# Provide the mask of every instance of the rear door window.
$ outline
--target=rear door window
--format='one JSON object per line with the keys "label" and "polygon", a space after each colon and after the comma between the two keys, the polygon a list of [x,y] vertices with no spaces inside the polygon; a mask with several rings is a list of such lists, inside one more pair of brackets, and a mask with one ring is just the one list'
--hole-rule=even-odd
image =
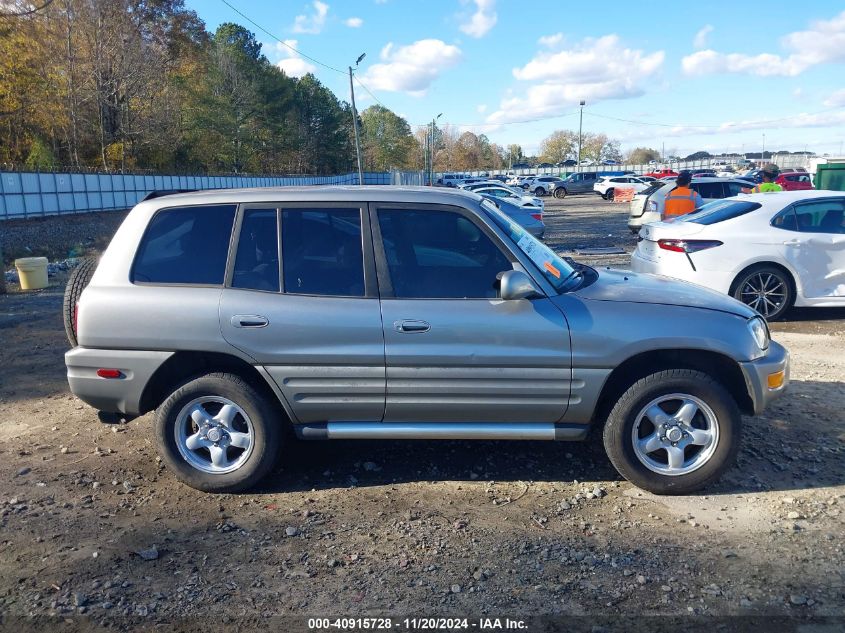
{"label": "rear door window", "polygon": [[700,194],[703,199],[721,199],[726,197],[723,183],[719,182],[709,182],[705,183],[692,183],[691,187]]}
{"label": "rear door window", "polygon": [[803,203],[795,206],[794,210],[796,215],[798,231],[809,233],[820,233],[841,234],[845,233],[845,206],[842,200],[836,199],[829,199]]}
{"label": "rear door window", "polygon": [[361,297],[365,294],[360,209],[283,209],[282,215],[283,292],[294,294]]}
{"label": "rear door window", "polygon": [[213,205],[162,209],[152,218],[139,246],[130,279],[135,283],[206,285],[223,285],[228,251],[236,209],[236,205]]}
{"label": "rear door window", "polygon": [[231,285],[236,288],[271,291],[279,292],[279,266],[277,213],[276,209],[245,209],[242,220]]}

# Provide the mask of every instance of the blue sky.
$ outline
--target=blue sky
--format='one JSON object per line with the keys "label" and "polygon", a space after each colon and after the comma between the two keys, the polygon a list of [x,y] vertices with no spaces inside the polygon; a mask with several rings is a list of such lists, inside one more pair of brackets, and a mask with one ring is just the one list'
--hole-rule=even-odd
{"label": "blue sky", "polygon": [[[584,131],[603,132],[621,141],[623,150],[642,145],[684,155],[703,148],[712,152],[775,149],[840,154],[845,140],[845,12],[841,3],[830,2],[700,3],[658,3],[485,0],[324,0],[294,1],[228,0],[234,7],[295,49],[329,66],[343,70],[366,52],[356,76],[380,102],[416,126],[443,112],[439,122],[484,134],[500,145],[518,143],[530,155],[554,129],[578,129],[578,102],[584,98]],[[186,0],[213,31],[221,22],[239,22],[257,34],[266,56],[294,76],[310,70],[342,99],[349,99],[348,77],[301,57],[245,20],[221,0]],[[376,101],[356,83],[356,101],[360,111]]]}

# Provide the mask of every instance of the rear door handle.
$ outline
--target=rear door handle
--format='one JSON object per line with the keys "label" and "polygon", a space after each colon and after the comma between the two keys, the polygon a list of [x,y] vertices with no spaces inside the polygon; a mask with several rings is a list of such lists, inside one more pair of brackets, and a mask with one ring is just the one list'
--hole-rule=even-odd
{"label": "rear door handle", "polygon": [[232,326],[239,328],[261,328],[265,327],[269,324],[269,320],[265,317],[260,315],[234,315],[231,319]]}
{"label": "rear door handle", "polygon": [[788,240],[783,242],[784,245],[790,245],[788,246],[798,245],[801,243],[800,240],[794,239],[792,240]]}
{"label": "rear door handle", "polygon": [[403,320],[394,322],[394,327],[398,332],[407,333],[420,333],[429,331],[432,328],[428,322],[420,320]]}

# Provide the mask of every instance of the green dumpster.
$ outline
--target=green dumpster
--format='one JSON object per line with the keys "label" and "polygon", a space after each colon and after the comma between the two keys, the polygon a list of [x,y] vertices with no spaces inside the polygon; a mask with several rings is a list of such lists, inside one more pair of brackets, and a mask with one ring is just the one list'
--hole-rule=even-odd
{"label": "green dumpster", "polygon": [[821,164],[817,165],[817,171],[814,182],[815,189],[819,189],[841,191],[845,191],[845,162],[841,163]]}

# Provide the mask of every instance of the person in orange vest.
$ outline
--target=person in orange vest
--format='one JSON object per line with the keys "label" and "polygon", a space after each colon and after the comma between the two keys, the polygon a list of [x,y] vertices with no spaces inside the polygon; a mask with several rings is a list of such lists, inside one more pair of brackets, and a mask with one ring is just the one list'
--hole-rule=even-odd
{"label": "person in orange vest", "polygon": [[691,178],[692,180],[691,172],[687,170],[683,170],[678,175],[676,181],[676,186],[665,196],[665,204],[663,214],[663,219],[667,219],[687,214],[692,212],[703,204],[703,200],[699,193],[690,188]]}

